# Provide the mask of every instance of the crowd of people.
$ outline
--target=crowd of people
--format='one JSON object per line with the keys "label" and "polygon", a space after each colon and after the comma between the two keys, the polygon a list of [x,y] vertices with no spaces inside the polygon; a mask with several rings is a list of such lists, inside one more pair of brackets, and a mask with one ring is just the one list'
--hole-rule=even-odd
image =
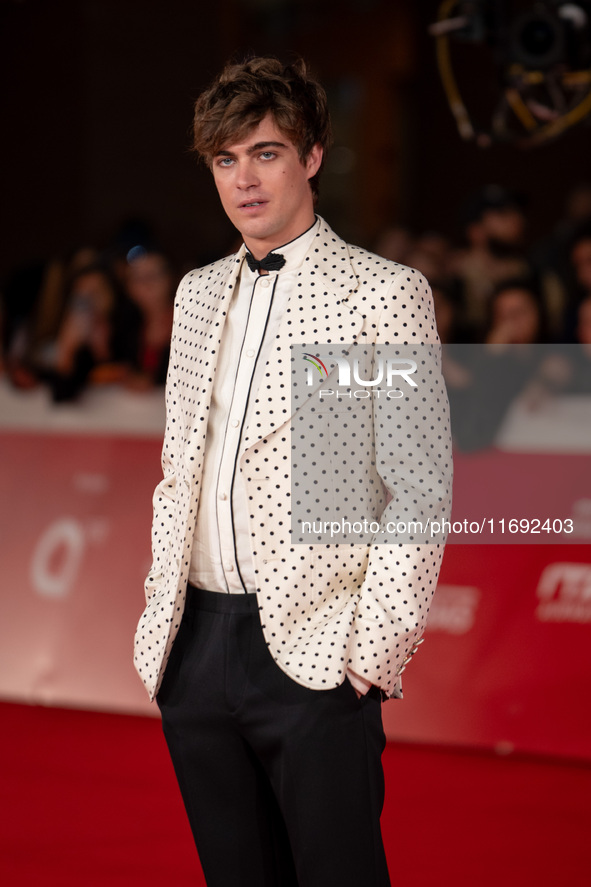
{"label": "crowd of people", "polygon": [[167,256],[152,244],[142,228],[135,239],[128,240],[124,248],[109,249],[103,252],[90,248],[78,249],[65,259],[34,263],[17,269],[3,287],[0,317],[2,335],[1,368],[10,384],[19,389],[29,389],[41,384],[48,386],[55,402],[76,400],[89,385],[118,383],[134,390],[146,390],[165,383],[172,326],[174,294],[178,282]]}
{"label": "crowd of people", "polygon": [[591,183],[581,183],[567,195],[563,217],[543,240],[533,245],[528,240],[529,223],[527,203],[523,195],[496,185],[487,186],[472,196],[462,209],[463,244],[457,248],[443,233],[426,232],[414,237],[405,228],[393,228],[384,232],[375,245],[376,253],[416,268],[426,275],[432,286],[440,338],[444,342],[523,344],[556,342],[591,343]]}
{"label": "crowd of people", "polygon": [[581,183],[567,196],[564,215],[545,238],[532,246],[528,241],[529,218],[525,197],[496,185],[485,186],[463,206],[463,245],[456,247],[440,233],[425,233],[415,237],[401,227],[387,230],[376,245],[377,252],[421,270],[431,283],[439,333],[443,344],[443,369],[450,401],[454,442],[460,449],[479,449],[493,443],[510,406],[520,397],[531,411],[542,408],[547,399],[557,394],[591,394],[591,184]]}
{"label": "crowd of people", "polygon": [[[441,342],[498,345],[577,343],[591,351],[591,183],[581,183],[567,195],[564,214],[546,238],[532,246],[528,236],[528,208],[523,196],[497,185],[489,185],[472,196],[462,209],[463,243],[458,246],[444,233],[427,231],[416,235],[401,226],[385,230],[374,245],[375,253],[420,270],[431,283]],[[6,281],[0,293],[0,371],[12,386],[23,389],[46,384],[55,402],[77,399],[88,386],[116,382],[135,390],[145,390],[165,383],[174,296],[179,276],[164,253],[153,244],[147,229],[126,232],[125,246],[103,251],[87,248],[77,250],[67,258],[20,267]],[[450,389],[466,387],[466,367],[448,359],[446,375]]]}

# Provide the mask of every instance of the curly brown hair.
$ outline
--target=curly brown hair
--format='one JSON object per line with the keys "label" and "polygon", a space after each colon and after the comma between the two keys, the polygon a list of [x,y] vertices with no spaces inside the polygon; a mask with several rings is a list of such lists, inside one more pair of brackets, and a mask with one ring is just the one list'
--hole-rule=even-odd
{"label": "curly brown hair", "polygon": [[305,62],[301,58],[285,66],[275,57],[254,57],[240,64],[230,63],[199,97],[195,105],[193,149],[211,166],[214,157],[224,145],[236,143],[271,113],[278,128],[295,146],[302,163],[306,161],[314,145],[319,144],[323,150],[323,162],[310,183],[314,199],[318,194],[319,176],[322,169],[325,153],[332,141],[330,118],[325,90],[308,72]]}

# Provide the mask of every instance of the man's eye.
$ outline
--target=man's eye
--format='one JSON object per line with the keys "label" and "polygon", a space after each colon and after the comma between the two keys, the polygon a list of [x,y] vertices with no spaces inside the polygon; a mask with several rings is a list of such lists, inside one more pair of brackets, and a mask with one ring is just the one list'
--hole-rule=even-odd
{"label": "man's eye", "polygon": [[223,157],[218,160],[218,165],[221,166],[226,167],[230,166],[233,161],[232,158],[228,157]]}
{"label": "man's eye", "polygon": [[275,156],[275,152],[270,151],[266,151],[261,153],[261,158],[265,160],[271,159]]}

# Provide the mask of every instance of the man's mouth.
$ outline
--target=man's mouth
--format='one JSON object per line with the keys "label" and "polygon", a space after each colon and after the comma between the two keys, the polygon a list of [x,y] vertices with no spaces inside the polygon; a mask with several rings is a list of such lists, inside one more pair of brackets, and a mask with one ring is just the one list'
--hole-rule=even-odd
{"label": "man's mouth", "polygon": [[240,208],[256,207],[262,205],[266,202],[264,201],[251,201],[240,204]]}

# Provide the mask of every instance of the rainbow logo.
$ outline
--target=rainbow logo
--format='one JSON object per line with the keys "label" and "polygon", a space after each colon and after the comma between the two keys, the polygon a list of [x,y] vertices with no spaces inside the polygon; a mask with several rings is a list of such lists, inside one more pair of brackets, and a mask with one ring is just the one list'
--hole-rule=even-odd
{"label": "rainbow logo", "polygon": [[[319,371],[321,379],[328,377],[328,372],[324,363],[319,357],[308,353],[304,353],[304,360],[311,364],[313,366]],[[313,384],[313,374],[311,368],[307,368],[308,372],[307,382],[308,386]]]}

